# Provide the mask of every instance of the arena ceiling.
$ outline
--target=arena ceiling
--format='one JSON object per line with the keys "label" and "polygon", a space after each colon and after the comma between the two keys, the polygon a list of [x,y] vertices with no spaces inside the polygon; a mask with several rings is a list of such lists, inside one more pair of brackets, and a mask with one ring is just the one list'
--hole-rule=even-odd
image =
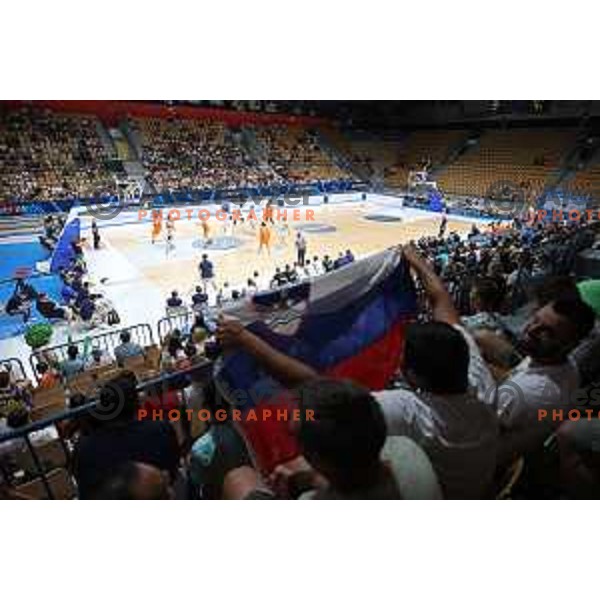
{"label": "arena ceiling", "polygon": [[166,101],[175,104],[180,102],[238,110],[277,112],[325,117],[338,122],[344,126],[363,128],[393,129],[414,126],[419,127],[473,124],[480,123],[488,126],[494,123],[529,123],[552,121],[563,121],[567,124],[579,123],[583,119],[600,119],[600,101],[576,100],[397,100],[387,101],[369,100],[361,101],[339,100],[247,100],[215,101],[198,100],[194,101]]}

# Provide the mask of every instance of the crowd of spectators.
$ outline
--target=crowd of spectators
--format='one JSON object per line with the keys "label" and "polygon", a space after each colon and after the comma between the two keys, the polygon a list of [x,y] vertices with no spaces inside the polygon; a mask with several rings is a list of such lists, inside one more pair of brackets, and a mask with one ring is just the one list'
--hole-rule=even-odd
{"label": "crowd of spectators", "polygon": [[[276,126],[254,128],[254,135],[265,157],[260,161],[247,149],[242,130],[231,128],[221,122],[178,119],[138,119],[129,121],[141,144],[141,160],[148,180],[156,190],[193,189],[227,189],[264,186],[276,183],[298,183],[320,180],[346,179],[349,174],[336,165],[320,145],[315,132],[298,127]],[[52,112],[46,109],[24,107],[2,111],[0,115],[0,194],[3,198],[25,200],[56,200],[112,194],[116,189],[114,173],[118,166],[115,156],[103,146],[93,118]]]}
{"label": "crowd of spectators", "polygon": [[[209,347],[242,348],[297,399],[301,416],[311,410],[315,420],[301,417],[296,433],[303,455],[279,466],[267,476],[257,470],[243,439],[231,424],[212,421],[185,435],[172,423],[136,419],[135,407],[184,409],[217,406],[214,384],[189,377],[177,390],[156,394],[138,391],[135,374],[122,370],[100,389],[100,398],[109,405],[124,401],[126,407],[115,419],[83,425],[72,441],[73,459],[72,470],[81,498],[311,498],[501,498],[509,475],[511,497],[599,497],[600,485],[596,420],[539,418],[543,412],[593,409],[589,390],[600,375],[598,281],[577,283],[573,276],[576,253],[598,242],[595,224],[525,223],[518,220],[505,227],[474,228],[464,240],[455,234],[420,239],[399,249],[412,271],[423,309],[419,320],[406,329],[401,371],[384,390],[368,391],[351,382],[329,379],[257,336],[236,320],[205,310],[209,298],[204,283],[196,287],[189,304],[196,309],[194,323],[184,331],[174,329],[165,339],[157,362],[160,373],[186,372],[200,359],[210,358]],[[254,272],[245,289],[247,296],[264,287],[277,288],[342,267],[355,259],[351,250],[339,256],[307,259],[304,264],[277,270],[270,283]],[[89,368],[74,344],[58,374],[50,364],[39,373],[48,387]],[[113,356],[118,366],[128,368],[131,358],[144,357],[146,351],[124,331]],[[16,394],[0,376],[5,395]],[[23,421],[10,415],[8,427]]]}
{"label": "crowd of spectators", "polygon": [[592,245],[594,237],[593,228],[576,223],[541,222],[533,223],[517,218],[509,225],[505,222],[492,223],[484,228],[473,227],[465,240],[454,232],[447,236],[425,237],[416,242],[419,249],[432,263],[435,271],[446,284],[463,315],[471,312],[471,292],[474,284],[484,278],[493,281],[497,289],[496,294],[502,298],[503,310],[513,310],[525,302],[527,285],[544,276],[565,276],[573,273],[577,254],[583,249]]}
{"label": "crowd of spectators", "polygon": [[301,128],[295,128],[283,126],[273,126],[269,127],[254,128],[254,133],[269,165],[282,181],[300,183],[321,180],[340,180],[347,179],[349,174],[335,164],[331,158],[320,146],[315,132]]}
{"label": "crowd of spectators", "polygon": [[224,281],[220,286],[215,283],[215,276],[213,263],[204,254],[199,266],[199,272],[201,284],[195,287],[188,300],[181,296],[178,290],[173,290],[165,301],[166,315],[176,315],[187,311],[200,312],[211,307],[224,308],[230,303],[254,296],[258,292],[277,289],[316,277],[335,270],[354,262],[355,258],[354,253],[348,248],[345,252],[339,252],[337,257],[332,258],[327,254],[321,258],[315,254],[312,258],[306,258],[303,265],[298,262],[288,263],[282,266],[276,266],[273,273],[261,273],[254,269],[246,279],[235,282]]}
{"label": "crowd of spectators", "polygon": [[136,121],[135,126],[141,135],[143,164],[151,182],[157,190],[184,188],[201,189],[251,187],[280,183],[299,183],[320,180],[346,179],[349,175],[338,167],[320,146],[315,133],[304,129],[284,126],[254,127],[253,132],[263,159],[260,163],[245,149],[241,130],[234,130],[219,122],[205,122],[178,120],[149,119]]}
{"label": "crowd of spectators", "polygon": [[239,138],[241,134],[230,129],[223,123],[210,121],[150,119],[135,121],[135,126],[141,135],[142,149],[142,162],[150,181],[157,190],[187,189],[238,188],[267,185],[277,180],[275,175],[270,169],[261,169],[244,149]]}
{"label": "crowd of spectators", "polygon": [[55,113],[49,110],[25,107],[17,110],[7,110],[0,112],[0,199],[38,200],[56,200],[92,196],[109,192],[114,189],[114,179],[109,163],[111,158],[100,141],[93,118]]}
{"label": "crowd of spectators", "polygon": [[[84,241],[79,239],[71,242],[71,260],[57,271],[61,282],[60,298],[54,298],[49,293],[36,289],[35,279],[29,280],[24,276],[17,277],[15,287],[4,307],[6,314],[21,318],[26,325],[34,318],[33,310],[34,306],[40,319],[52,323],[63,323],[73,326],[79,323],[85,328],[93,328],[105,323],[115,325],[118,321],[118,316],[112,304],[97,288],[88,276],[87,267],[82,248]],[[45,245],[55,245],[57,232],[62,226],[49,215],[45,220],[45,232],[41,239]]]}

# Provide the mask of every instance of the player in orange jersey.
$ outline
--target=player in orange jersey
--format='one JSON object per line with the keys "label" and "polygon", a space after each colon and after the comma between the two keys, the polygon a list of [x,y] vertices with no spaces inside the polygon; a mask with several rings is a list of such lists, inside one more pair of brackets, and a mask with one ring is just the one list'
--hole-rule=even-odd
{"label": "player in orange jersey", "polygon": [[162,229],[162,217],[159,212],[153,210],[152,222],[152,226],[151,241],[153,245],[160,236]]}
{"label": "player in orange jersey", "polygon": [[258,252],[260,255],[265,247],[269,256],[270,256],[270,250],[271,232],[267,224],[263,221],[259,229],[259,248]]}
{"label": "player in orange jersey", "polygon": [[204,244],[207,245],[211,243],[210,232],[210,228],[208,223],[208,219],[201,219],[201,224],[203,235]]}

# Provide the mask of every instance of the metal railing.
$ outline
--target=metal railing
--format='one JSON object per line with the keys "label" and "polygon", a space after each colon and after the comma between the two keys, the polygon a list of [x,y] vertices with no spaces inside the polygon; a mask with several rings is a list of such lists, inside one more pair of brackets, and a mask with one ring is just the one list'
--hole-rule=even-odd
{"label": "metal railing", "polygon": [[[31,480],[40,479],[47,495],[48,499],[55,499],[54,493],[48,478],[51,470],[45,469],[30,436],[34,433],[63,422],[87,415],[92,416],[93,410],[101,404],[97,398],[91,398],[89,402],[76,408],[64,410],[49,417],[35,421],[17,429],[0,433],[0,445],[15,439],[24,439],[28,451],[32,458],[34,468],[31,473]],[[208,360],[204,360],[187,368],[165,374],[153,379],[145,380],[137,385],[138,392],[148,392],[155,396],[160,396],[173,389],[183,389],[188,384],[190,376],[194,376],[195,381],[203,381],[207,383],[212,379],[213,363]],[[58,438],[65,454],[67,471],[69,469],[71,458],[71,450],[64,437],[60,434]],[[6,482],[12,483],[13,477],[5,463],[0,460],[0,469]]]}
{"label": "metal railing", "polygon": [[6,359],[0,359],[0,368],[5,367],[11,375],[16,375],[16,379],[21,380],[25,380],[27,377],[22,361],[18,358],[11,357]]}
{"label": "metal railing", "polygon": [[179,330],[183,333],[187,333],[194,321],[195,317],[195,312],[186,310],[165,317],[159,320],[156,327],[160,344],[163,344],[169,335],[175,330]]}
{"label": "metal railing", "polygon": [[114,349],[122,343],[120,337],[123,332],[129,332],[131,336],[131,342],[138,344],[143,347],[150,346],[154,344],[153,334],[151,328],[148,324],[143,323],[117,330],[84,337],[78,340],[71,340],[55,346],[44,348],[32,353],[30,357],[30,363],[35,377],[39,382],[39,377],[36,366],[41,362],[50,362],[54,364],[67,360],[69,346],[76,346],[79,351],[79,356],[82,356],[86,349],[92,350],[99,349],[104,353],[114,358]]}

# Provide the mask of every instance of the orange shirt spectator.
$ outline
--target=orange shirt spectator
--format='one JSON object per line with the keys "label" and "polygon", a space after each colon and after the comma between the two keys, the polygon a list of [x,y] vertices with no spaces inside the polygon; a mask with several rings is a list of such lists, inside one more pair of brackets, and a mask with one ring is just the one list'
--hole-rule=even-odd
{"label": "orange shirt spectator", "polygon": [[41,376],[38,384],[38,388],[43,389],[47,389],[51,388],[55,386],[59,383],[59,378],[55,371],[49,368],[46,363],[39,363],[37,366],[37,371]]}

